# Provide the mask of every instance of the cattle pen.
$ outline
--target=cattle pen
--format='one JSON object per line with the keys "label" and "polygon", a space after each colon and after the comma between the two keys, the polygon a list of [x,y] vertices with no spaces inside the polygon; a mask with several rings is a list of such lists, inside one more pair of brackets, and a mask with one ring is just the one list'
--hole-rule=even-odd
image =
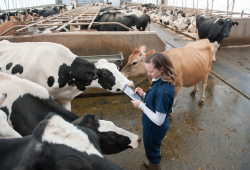
{"label": "cattle pen", "polygon": [[[233,28],[229,38],[222,42],[222,46],[217,53],[217,61],[212,64],[211,74],[209,75],[207,88],[205,93],[206,99],[204,105],[198,105],[199,98],[202,88],[199,83],[198,88],[199,90],[195,96],[188,95],[192,91],[192,87],[188,88],[182,88],[178,96],[176,105],[174,106],[175,112],[173,117],[170,121],[170,129],[165,137],[163,141],[161,150],[162,158],[162,169],[241,169],[245,170],[250,169],[250,137],[250,91],[249,87],[250,81],[250,60],[249,56],[250,50],[249,46],[250,42],[249,31],[246,31],[250,23],[248,18],[240,18],[236,20],[240,23],[239,27]],[[97,6],[84,5],[73,12],[67,11],[68,18],[60,14],[39,20],[35,22],[31,22],[18,31],[12,36],[0,36],[0,40],[6,39],[12,42],[52,42],[59,43],[67,47],[75,54],[81,57],[88,58],[92,56],[98,59],[103,56],[106,58],[115,57],[114,62],[121,61],[121,68],[128,62],[128,58],[134,49],[138,48],[142,45],[146,45],[148,51],[154,49],[161,52],[169,49],[183,47],[187,42],[196,40],[196,35],[191,33],[178,31],[157,21],[150,22],[150,31],[134,31],[130,30],[125,32],[101,32],[89,29],[82,31],[73,26],[78,22],[80,26],[80,20],[85,19],[82,25],[99,24],[93,22],[93,18],[101,8]],[[102,111],[104,119],[113,121],[117,125],[142,137],[141,111],[133,107],[129,98],[120,92],[116,93],[111,93],[101,89],[88,89],[81,95],[76,98],[72,101],[72,112],[80,116],[86,113],[92,113],[97,116]],[[142,162],[146,160],[143,142],[138,149],[129,149],[118,154],[112,155],[105,155],[108,159],[115,163],[124,169],[137,170],[141,169]],[[53,33],[43,34],[32,34],[22,31],[32,27],[38,27],[55,26],[59,26]],[[131,78],[134,82],[136,86],[141,86],[145,92],[149,87],[151,82],[141,77],[139,78]],[[59,32],[62,27],[70,26],[69,32]],[[53,24],[49,22],[57,22],[60,20],[65,20],[65,24]],[[86,17],[90,18],[88,24]]]}

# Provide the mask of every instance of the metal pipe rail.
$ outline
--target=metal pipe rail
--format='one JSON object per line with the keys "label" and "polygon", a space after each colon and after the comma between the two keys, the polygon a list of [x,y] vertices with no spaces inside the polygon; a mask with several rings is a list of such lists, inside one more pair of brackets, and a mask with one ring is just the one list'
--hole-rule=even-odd
{"label": "metal pipe rail", "polygon": [[49,21],[56,18],[60,16],[64,16],[63,15],[78,11],[84,8],[87,8],[84,6],[82,7],[76,8],[76,9],[64,12],[65,13],[55,15],[51,17],[46,18],[45,20],[41,20],[35,23],[31,24],[28,25],[23,28],[17,30],[16,33],[28,28],[31,27],[35,26],[41,23]]}
{"label": "metal pipe rail", "polygon": [[78,19],[80,15],[81,16],[85,14],[85,13],[89,11],[90,10],[88,10],[84,12],[78,16],[71,20],[67,23],[63,24],[62,26],[57,29],[56,28],[56,32],[60,32],[59,31],[67,26],[69,26],[67,25],[75,21],[75,19]]}
{"label": "metal pipe rail", "polygon": [[93,20],[91,22],[88,27],[88,29],[89,31],[95,19],[99,12],[101,8],[102,7],[100,7],[95,15]]}
{"label": "metal pipe rail", "polygon": [[24,25],[15,25],[17,26],[13,26],[2,33],[1,32],[0,36],[2,36],[10,31],[15,28],[21,28],[26,26]]}
{"label": "metal pipe rail", "polygon": [[[92,25],[118,25],[123,27],[129,30],[130,31],[134,31],[134,29],[132,29],[118,22],[93,22]],[[89,25],[89,23],[71,23],[68,25]]]}
{"label": "metal pipe rail", "polygon": [[[0,35],[1,36],[5,34],[15,28],[21,28],[17,30],[16,30],[14,35],[19,35],[18,33],[22,31],[31,27],[36,27],[55,26],[59,26],[54,32],[61,32],[59,31],[67,26],[71,26],[73,25],[77,26],[84,25],[88,25],[88,30],[90,30],[92,25],[105,25],[103,24],[112,25],[110,24],[118,25],[128,30],[129,31],[134,31],[134,30],[118,22],[94,22],[102,6],[96,7],[94,7],[87,5],[76,8],[76,9],[68,11],[58,14],[44,18],[41,18],[36,21],[30,21],[28,25],[20,25],[14,26],[11,28],[7,30]],[[56,22],[61,22],[59,23],[54,23]]]}

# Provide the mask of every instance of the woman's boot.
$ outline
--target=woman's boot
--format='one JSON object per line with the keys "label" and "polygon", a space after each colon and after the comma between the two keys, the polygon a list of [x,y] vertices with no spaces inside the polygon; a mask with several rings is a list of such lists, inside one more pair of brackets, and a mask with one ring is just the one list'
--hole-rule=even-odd
{"label": "woman's boot", "polygon": [[142,166],[142,170],[148,170],[149,168],[149,161],[144,161],[146,162],[143,162]]}
{"label": "woman's boot", "polygon": [[151,170],[161,170],[161,166],[160,163],[156,164],[154,164],[149,161],[149,164],[148,169]]}

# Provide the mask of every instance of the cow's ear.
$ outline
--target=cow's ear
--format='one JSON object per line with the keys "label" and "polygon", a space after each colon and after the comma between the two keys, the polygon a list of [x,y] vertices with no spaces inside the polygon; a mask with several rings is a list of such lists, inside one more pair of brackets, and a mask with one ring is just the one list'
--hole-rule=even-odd
{"label": "cow's ear", "polygon": [[140,52],[139,49],[135,49],[132,53],[134,55]]}
{"label": "cow's ear", "polygon": [[238,26],[240,24],[237,22],[233,22],[233,26]]}
{"label": "cow's ear", "polygon": [[90,128],[91,129],[95,121],[95,116],[92,114],[87,114],[79,118],[72,122],[72,124],[85,127],[88,128]]}
{"label": "cow's ear", "polygon": [[147,57],[156,51],[154,49],[150,51],[146,54]]}
{"label": "cow's ear", "polygon": [[117,60],[114,64],[116,65],[118,69],[119,69],[122,63],[121,64],[121,60]]}
{"label": "cow's ear", "polygon": [[145,45],[141,45],[143,46],[139,47],[139,50],[143,52],[141,53],[145,53],[146,49],[146,46]]}

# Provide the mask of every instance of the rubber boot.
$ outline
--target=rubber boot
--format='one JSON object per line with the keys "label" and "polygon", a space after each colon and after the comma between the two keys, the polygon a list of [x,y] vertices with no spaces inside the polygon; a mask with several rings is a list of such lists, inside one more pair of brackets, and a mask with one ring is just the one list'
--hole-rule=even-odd
{"label": "rubber boot", "polygon": [[151,170],[161,170],[161,166],[160,163],[156,164],[154,164],[149,161],[149,164],[148,169]]}
{"label": "rubber boot", "polygon": [[161,166],[160,163],[156,164],[151,163],[150,161],[147,161],[143,163],[143,168],[141,169],[146,170],[161,170]]}
{"label": "rubber boot", "polygon": [[149,161],[147,161],[143,163],[143,170],[148,170],[149,168]]}

